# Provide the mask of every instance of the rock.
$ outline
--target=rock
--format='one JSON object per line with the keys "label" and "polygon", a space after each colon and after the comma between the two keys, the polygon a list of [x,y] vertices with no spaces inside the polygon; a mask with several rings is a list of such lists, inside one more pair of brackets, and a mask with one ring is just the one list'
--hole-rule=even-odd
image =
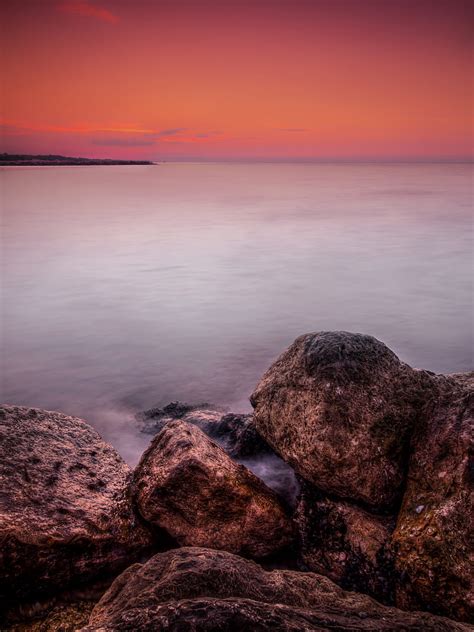
{"label": "rock", "polygon": [[228,454],[234,458],[239,459],[247,459],[251,457],[259,457],[262,455],[273,455],[274,453],[270,447],[257,432],[253,419],[253,415],[249,414],[238,414],[230,413],[223,416],[218,423],[209,428],[209,435],[221,444]]}
{"label": "rock", "polygon": [[179,402],[173,402],[162,408],[153,408],[138,414],[137,419],[141,425],[142,432],[150,434],[156,434],[160,431],[170,422],[178,419],[197,426],[215,442],[223,448],[231,457],[244,465],[265,482],[268,487],[275,491],[289,509],[294,508],[299,487],[293,469],[276,454],[257,432],[251,414],[224,413],[222,409],[206,404],[195,406]]}
{"label": "rock", "polygon": [[474,512],[473,499],[474,447],[473,443],[474,415],[474,392],[472,374],[453,378],[438,377],[412,440],[407,486],[393,539],[393,545],[399,577],[397,589],[397,603],[400,607],[425,609],[466,621],[474,620],[474,597],[473,574],[474,563],[472,529]]}
{"label": "rock", "polygon": [[393,603],[393,561],[389,547],[390,537],[395,525],[395,518],[390,516],[380,516],[372,514],[359,507],[334,499],[330,499],[307,483],[302,483],[300,495],[295,517],[300,539],[300,550],[302,561],[309,570],[325,575],[345,589],[369,594],[386,603]]}
{"label": "rock", "polygon": [[469,371],[469,372],[449,374],[444,376],[448,381],[456,383],[460,386],[464,387],[471,390],[474,389],[474,371]]}
{"label": "rock", "polygon": [[253,420],[253,415],[229,413],[223,416],[219,422],[211,427],[209,435],[216,442],[234,459],[244,465],[258,477],[263,480],[268,487],[274,491],[289,509],[294,510],[299,489],[299,485],[293,469],[270,448],[256,430]]}
{"label": "rock", "polygon": [[291,526],[284,509],[277,497],[265,484],[242,465],[235,463],[218,445],[213,442],[197,427],[180,420],[176,420],[168,423],[156,437],[142,457],[134,473],[134,484],[137,506],[143,518],[151,524],[164,528],[180,545],[210,546],[255,557],[267,556],[289,544],[291,539]]}
{"label": "rock", "polygon": [[162,408],[153,408],[139,413],[136,417],[141,426],[141,431],[148,434],[156,434],[163,429],[166,424],[177,419],[195,425],[223,447],[231,457],[241,459],[256,456],[262,454],[274,454],[274,452],[258,433],[253,422],[253,415],[246,414],[225,413],[224,409],[207,404],[193,405],[180,402],[173,402]]}
{"label": "rock", "polygon": [[[472,578],[472,549],[469,544],[473,511],[472,478],[474,373],[439,376],[427,371],[416,370],[403,363],[383,344],[371,337],[343,332],[323,332],[299,337],[265,374],[252,397],[255,425],[264,438],[306,480],[319,489],[320,498],[300,505],[297,516],[303,548],[302,555],[309,567],[327,574],[343,585],[367,591],[389,600],[393,584],[396,588],[395,602],[401,607],[425,609],[464,620],[474,617]],[[397,516],[397,526],[388,546],[387,537],[391,527],[389,515]],[[389,572],[392,562],[396,572]]]}
{"label": "rock", "polygon": [[83,628],[81,632],[105,632],[105,630],[132,630],[136,632],[179,632],[189,630],[195,632],[326,632],[330,630],[344,631],[405,632],[412,630],[416,632],[468,632],[471,628],[446,619],[442,619],[423,613],[407,613],[400,610],[392,613],[380,612],[368,614],[364,611],[350,615],[341,607],[336,613],[330,604],[311,610],[284,605],[280,603],[264,603],[248,598],[216,599],[205,596],[200,598],[162,603],[151,611],[146,608],[132,611],[104,623]]}
{"label": "rock", "polygon": [[377,510],[394,506],[400,500],[405,474],[410,434],[416,421],[425,386],[431,377],[425,372],[416,371],[400,361],[395,354],[382,343],[370,336],[340,332],[322,332],[300,336],[264,375],[250,399],[255,409],[254,420],[257,430],[276,452],[294,468],[297,473],[323,491]]}
{"label": "rock", "polygon": [[82,420],[59,413],[24,407],[5,406],[0,409],[0,594],[8,601],[26,599],[77,583],[84,583],[96,577],[119,572],[152,546],[152,537],[133,511],[129,490],[130,470],[113,448],[104,442],[96,432]]}
{"label": "rock", "polygon": [[220,421],[225,413],[223,409],[207,404],[192,405],[177,401],[169,404],[161,408],[155,407],[139,413],[136,417],[141,426],[141,431],[147,434],[151,434],[155,435],[163,429],[168,422],[179,419],[196,425],[207,434],[212,434],[214,430],[214,426]]}
{"label": "rock", "polygon": [[343,591],[329,580],[315,574],[283,570],[265,571],[259,565],[226,552],[200,548],[183,548],[156,555],[143,565],[135,564],[118,577],[93,610],[88,625],[82,632],[102,630],[169,631],[191,630],[196,631],[214,631],[223,630],[247,632],[275,630],[279,631],[354,630],[379,630],[455,631],[468,630],[468,626],[424,613],[409,613],[383,606],[367,596]]}
{"label": "rock", "polygon": [[49,609],[47,613],[43,615],[21,623],[14,624],[6,628],[10,632],[75,632],[82,627],[87,625],[90,615],[95,603],[90,601],[82,601],[68,604],[58,604]]}

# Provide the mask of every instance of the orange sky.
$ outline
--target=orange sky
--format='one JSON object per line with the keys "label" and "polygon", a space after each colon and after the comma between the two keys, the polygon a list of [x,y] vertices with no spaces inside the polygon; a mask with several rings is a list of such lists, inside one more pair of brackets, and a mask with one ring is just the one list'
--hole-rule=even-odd
{"label": "orange sky", "polygon": [[1,2],[3,59],[2,151],[151,159],[317,159],[466,158],[472,150],[470,41],[473,3],[462,0],[5,0]]}

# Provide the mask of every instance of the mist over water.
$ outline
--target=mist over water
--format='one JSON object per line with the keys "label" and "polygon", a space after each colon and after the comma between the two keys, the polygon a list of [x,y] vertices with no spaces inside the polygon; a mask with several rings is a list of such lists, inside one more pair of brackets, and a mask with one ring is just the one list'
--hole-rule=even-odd
{"label": "mist over water", "polygon": [[250,410],[248,395],[272,360],[300,334],[315,330],[340,329],[368,333],[381,339],[409,364],[441,372],[464,371],[472,367],[472,271],[471,166],[462,164],[400,165],[166,164],[147,167],[10,168],[2,170],[2,294],[2,400],[10,403],[54,409],[85,418],[133,464],[151,438],[136,431],[135,412],[176,399],[193,403],[207,401],[241,413]]}

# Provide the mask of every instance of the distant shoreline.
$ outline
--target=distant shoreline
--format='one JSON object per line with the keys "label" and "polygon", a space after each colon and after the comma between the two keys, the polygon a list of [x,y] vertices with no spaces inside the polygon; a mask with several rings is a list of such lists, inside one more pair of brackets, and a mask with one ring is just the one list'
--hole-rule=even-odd
{"label": "distant shoreline", "polygon": [[412,159],[393,158],[389,159],[371,158],[336,159],[327,157],[323,158],[300,158],[296,157],[283,159],[271,158],[229,158],[213,159],[200,157],[172,158],[161,159],[156,161],[138,160],[98,159],[94,158],[68,157],[57,155],[33,155],[0,153],[0,167],[5,166],[57,166],[132,165],[183,164],[198,164],[202,165],[217,164],[227,165],[252,164],[291,165],[355,166],[359,165],[382,166],[396,166],[405,165],[409,166],[442,165],[473,165],[472,159],[464,158]]}
{"label": "distant shoreline", "polygon": [[4,153],[0,155],[0,167],[3,166],[95,166],[100,165],[104,166],[125,165],[154,165],[154,162],[142,160],[126,160],[104,159],[94,159],[78,157],[67,157],[59,155],[33,155],[11,154]]}

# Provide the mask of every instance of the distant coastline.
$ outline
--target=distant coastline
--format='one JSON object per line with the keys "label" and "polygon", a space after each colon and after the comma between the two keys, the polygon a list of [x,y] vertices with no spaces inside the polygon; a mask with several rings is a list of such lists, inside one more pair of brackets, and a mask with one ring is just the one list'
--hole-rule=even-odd
{"label": "distant coastline", "polygon": [[15,154],[2,153],[0,156],[0,166],[75,166],[80,165],[90,166],[97,165],[152,165],[156,163],[149,161],[139,160],[96,159],[77,157],[67,157],[59,155],[37,155]]}

